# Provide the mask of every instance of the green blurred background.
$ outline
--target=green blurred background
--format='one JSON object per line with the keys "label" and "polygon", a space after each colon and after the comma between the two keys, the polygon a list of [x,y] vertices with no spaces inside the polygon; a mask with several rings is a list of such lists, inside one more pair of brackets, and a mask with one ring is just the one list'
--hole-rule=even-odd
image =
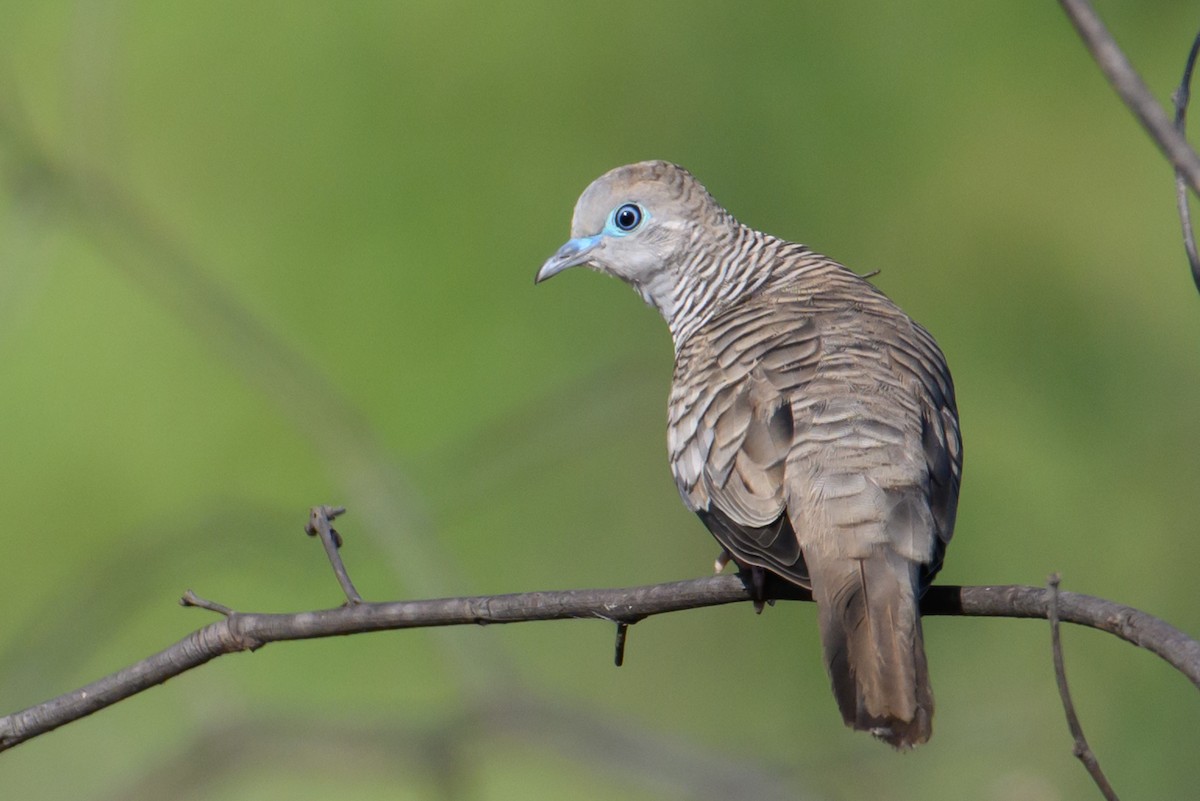
{"label": "green blurred background", "polygon": [[[17,711],[158,651],[212,617],[174,604],[185,587],[244,611],[291,611],[337,605],[340,597],[318,545],[300,532],[310,504],[346,503],[344,555],[362,593],[373,600],[649,583],[704,574],[717,550],[702,525],[682,508],[667,468],[663,429],[672,352],[665,325],[620,283],[579,272],[534,289],[533,272],[565,238],[576,195],[606,168],[650,157],[683,162],[745,223],[811,245],[866,273],[940,339],[958,384],[967,461],[957,534],[941,578],[948,583],[1041,583],[1057,569],[1067,588],[1135,605],[1194,633],[1200,629],[1195,577],[1200,558],[1200,303],[1182,255],[1169,168],[1107,86],[1055,4],[607,3],[115,3],[0,3],[0,475],[6,518],[0,591],[0,712]],[[633,628],[625,668],[611,666],[612,626],[582,622],[394,633],[279,645],[222,660],[0,756],[0,796],[17,799],[696,799],[718,798],[1055,800],[1098,797],[1071,750],[1053,681],[1044,622],[931,618],[925,632],[939,708],[932,743],[906,756],[842,728],[821,667],[812,606],[785,603],[758,617],[742,606],[666,615]],[[1138,799],[1195,797],[1200,700],[1191,684],[1153,656],[1093,631],[1065,631],[1067,665],[1086,732],[1117,788]],[[1103,3],[1098,7],[1159,98],[1169,97],[1199,19],[1193,3]]]}

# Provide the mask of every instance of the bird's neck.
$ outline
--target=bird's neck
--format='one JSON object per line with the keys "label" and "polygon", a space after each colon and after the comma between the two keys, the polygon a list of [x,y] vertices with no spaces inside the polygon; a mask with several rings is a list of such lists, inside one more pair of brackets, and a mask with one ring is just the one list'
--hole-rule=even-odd
{"label": "bird's neck", "polygon": [[766,291],[797,278],[797,269],[811,252],[802,245],[785,241],[739,224],[735,224],[715,237],[709,232],[703,241],[697,241],[688,251],[689,255],[655,277],[653,284],[638,288],[646,302],[660,310],[670,329],[677,353],[688,338],[733,302]]}

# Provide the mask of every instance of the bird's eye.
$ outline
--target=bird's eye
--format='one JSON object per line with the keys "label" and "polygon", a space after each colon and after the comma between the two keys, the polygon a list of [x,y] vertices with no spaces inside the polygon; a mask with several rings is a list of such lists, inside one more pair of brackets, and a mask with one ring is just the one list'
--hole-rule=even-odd
{"label": "bird's eye", "polygon": [[633,203],[626,203],[617,208],[613,215],[613,222],[617,230],[623,233],[627,233],[633,231],[641,224],[644,215],[641,207]]}

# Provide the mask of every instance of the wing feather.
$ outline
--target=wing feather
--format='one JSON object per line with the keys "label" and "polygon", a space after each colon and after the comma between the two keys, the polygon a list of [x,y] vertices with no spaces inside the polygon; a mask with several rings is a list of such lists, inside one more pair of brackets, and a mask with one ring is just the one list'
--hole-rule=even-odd
{"label": "wing feather", "polygon": [[762,566],[807,587],[809,579],[801,548],[818,536],[837,538],[836,549],[851,557],[886,543],[920,566],[923,587],[936,575],[952,531],[961,473],[961,449],[952,382],[933,338],[880,295],[880,309],[861,304],[816,303],[811,296],[776,295],[752,297],[702,327],[678,352],[670,407],[669,442],[675,479],[685,503],[702,518],[719,541],[740,563]]}

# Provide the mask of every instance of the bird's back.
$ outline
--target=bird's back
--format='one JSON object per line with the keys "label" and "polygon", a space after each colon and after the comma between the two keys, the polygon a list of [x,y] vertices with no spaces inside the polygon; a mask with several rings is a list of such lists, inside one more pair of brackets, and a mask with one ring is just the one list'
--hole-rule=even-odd
{"label": "bird's back", "polygon": [[[836,538],[832,544],[850,552],[878,541],[883,526],[900,524],[903,512],[914,520],[910,529],[928,536],[902,545],[915,561],[927,562],[926,580],[940,567],[940,553],[952,535],[961,467],[961,453],[953,386],[942,353],[930,335],[872,285],[829,259],[808,253],[795,266],[791,277],[726,306],[678,348],[669,405],[668,434],[672,468],[685,503],[696,512],[714,509],[744,530],[774,526],[785,509],[811,533]],[[788,543],[745,532],[747,538],[724,542],[734,556],[806,584],[803,567],[793,561],[799,552]],[[804,519],[822,510],[828,517],[822,526]]]}
{"label": "bird's back", "polygon": [[[792,266],[776,267],[772,285],[727,304],[678,347],[669,411],[669,442],[672,468],[682,496],[739,564],[764,568],[813,591],[821,608],[827,660],[844,716],[851,725],[872,730],[894,744],[907,745],[925,740],[932,708],[915,609],[916,598],[937,571],[953,529],[961,465],[961,450],[952,382],[943,357],[932,337],[872,285],[825,258],[806,252]],[[879,630],[857,644],[846,630],[892,625],[895,606],[911,606],[898,630]],[[871,609],[869,587],[879,607]]]}

